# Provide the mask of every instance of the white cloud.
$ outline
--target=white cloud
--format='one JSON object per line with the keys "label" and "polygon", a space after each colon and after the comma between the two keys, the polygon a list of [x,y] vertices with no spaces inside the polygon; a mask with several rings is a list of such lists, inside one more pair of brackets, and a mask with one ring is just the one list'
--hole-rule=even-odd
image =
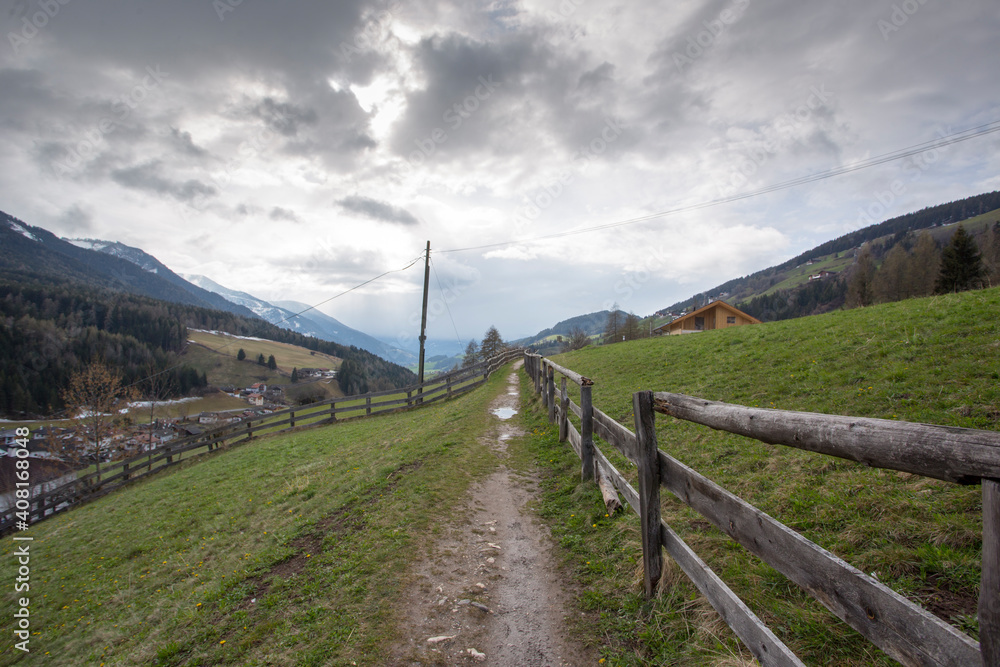
{"label": "white cloud", "polygon": [[[105,238],[143,247],[176,270],[204,274],[264,297],[316,301],[413,260],[430,238],[434,252],[519,240],[515,245],[435,256],[437,267],[463,275],[463,293],[449,306],[463,337],[480,336],[489,324],[527,334],[563,317],[600,309],[624,278],[643,270],[652,276],[628,297],[630,310],[648,312],[742,274],[770,265],[860,225],[858,211],[901,178],[907,187],[886,210],[887,217],[996,187],[1000,142],[990,137],[950,147],[926,170],[901,162],[771,195],[607,231],[533,243],[530,239],[709,201],[935,138],[938,128],[961,129],[1000,118],[1000,72],[987,57],[1000,25],[990,2],[927,4],[885,39],[877,21],[892,14],[892,2],[829,4],[729,0],[610,5],[579,0],[464,3],[430,0],[401,4],[359,0],[310,6],[244,3],[221,20],[203,0],[179,0],[133,12],[107,0],[68,5],[15,54],[6,42],[0,50],[0,209],[59,233]],[[331,303],[333,315],[363,329],[394,336],[405,326],[423,278],[418,266]],[[101,132],[101,120],[125,111],[115,100],[142,95],[109,132]],[[68,174],[54,167],[89,141],[92,145]],[[135,92],[155,66],[170,74],[154,88]],[[440,335],[454,337],[450,317],[434,321]],[[4,14],[0,33],[19,29],[19,18]],[[737,6],[739,16],[717,30],[723,11]],[[673,57],[701,41],[682,68]]]}

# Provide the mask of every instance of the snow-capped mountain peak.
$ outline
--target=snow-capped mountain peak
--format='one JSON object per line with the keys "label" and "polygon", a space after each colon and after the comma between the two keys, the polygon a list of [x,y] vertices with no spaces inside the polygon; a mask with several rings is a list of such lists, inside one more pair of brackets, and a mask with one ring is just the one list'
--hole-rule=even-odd
{"label": "snow-capped mountain peak", "polygon": [[143,250],[117,242],[113,242],[97,239],[78,239],[64,238],[64,240],[78,247],[86,249],[105,253],[128,261],[151,273],[158,274],[164,265]]}

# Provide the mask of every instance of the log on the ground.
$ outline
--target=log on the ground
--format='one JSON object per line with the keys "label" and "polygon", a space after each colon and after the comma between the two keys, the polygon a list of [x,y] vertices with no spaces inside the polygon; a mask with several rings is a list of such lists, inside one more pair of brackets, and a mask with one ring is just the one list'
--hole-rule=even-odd
{"label": "log on the ground", "polygon": [[600,464],[596,465],[598,476],[598,484],[602,494],[608,514],[613,515],[622,505],[619,499],[617,491],[604,468]]}

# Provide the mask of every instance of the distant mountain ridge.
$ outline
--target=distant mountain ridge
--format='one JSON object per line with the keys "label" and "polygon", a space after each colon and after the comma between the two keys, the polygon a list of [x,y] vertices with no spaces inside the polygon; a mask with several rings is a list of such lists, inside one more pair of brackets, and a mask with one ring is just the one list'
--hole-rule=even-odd
{"label": "distant mountain ridge", "polygon": [[909,233],[962,221],[1000,209],[1000,191],[993,191],[930,207],[896,217],[854,231],[823,243],[787,261],[740,278],[730,280],[702,293],[663,308],[660,312],[684,310],[698,296],[709,298],[723,298],[734,305],[760,295],[782,280],[785,273],[808,263],[836,254],[850,251],[866,243],[888,236],[901,236]]}
{"label": "distant mountain ridge", "polygon": [[257,316],[273,324],[305,335],[335,342],[344,345],[352,345],[404,366],[414,363],[417,358],[411,353],[391,346],[367,334],[349,327],[332,317],[306,304],[294,301],[267,302],[248,293],[228,288],[204,276],[198,275],[186,275],[187,280],[234,303],[253,311]]}
{"label": "distant mountain ridge", "polygon": [[[603,310],[566,319],[549,328],[543,330],[532,336],[513,341],[513,344],[536,348],[547,353],[552,353],[559,350],[560,345],[549,339],[559,336],[569,338],[573,331],[577,329],[581,330],[588,336],[603,335],[611,310]],[[623,319],[626,315],[625,311],[617,311]]]}
{"label": "distant mountain ridge", "polygon": [[208,304],[212,308],[246,316],[255,316],[254,312],[242,304],[238,304],[224,298],[211,290],[205,289],[185,279],[174,272],[153,256],[141,249],[121,243],[96,239],[79,239],[63,238],[63,240],[79,248],[101,253],[127,261],[147,272],[153,274],[199,298]]}
{"label": "distant mountain ridge", "polygon": [[247,317],[255,317],[251,311],[234,305],[209,292],[188,283],[151,257],[143,253],[142,262],[158,270],[154,271],[144,268],[125,255],[139,256],[125,250],[143,252],[118,244],[102,251],[94,250],[94,242],[78,245],[57,237],[43,228],[32,226],[0,210],[0,277],[18,281],[36,279],[59,282],[74,281],[94,286],[158,299],[175,303],[222,310]]}

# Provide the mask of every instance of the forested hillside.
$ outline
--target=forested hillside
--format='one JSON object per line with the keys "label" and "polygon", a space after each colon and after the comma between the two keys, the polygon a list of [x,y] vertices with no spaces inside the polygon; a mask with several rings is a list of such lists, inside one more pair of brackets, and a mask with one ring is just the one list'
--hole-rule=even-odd
{"label": "forested hillside", "polygon": [[359,349],[303,336],[261,321],[227,313],[99,288],[90,288],[70,282],[0,281],[0,415],[24,417],[46,416],[63,409],[60,393],[74,370],[99,359],[119,367],[127,383],[138,382],[152,371],[169,369],[175,395],[206,384],[205,375],[182,363],[178,356],[187,342],[187,328],[208,329],[290,343],[352,361],[352,367],[364,386],[376,391],[414,383],[415,377],[409,370]]}
{"label": "forested hillside", "polygon": [[[801,294],[792,287],[786,290],[782,301],[769,292],[779,287],[789,271],[808,263],[820,261],[835,255],[843,256],[866,243],[871,243],[888,237],[892,240],[886,251],[908,235],[923,229],[930,229],[961,221],[1000,209],[1000,190],[979,195],[927,208],[860,229],[827,242],[782,263],[740,278],[727,281],[693,298],[678,302],[667,307],[662,311],[680,311],[696,302],[703,302],[711,298],[723,298],[734,305],[740,302],[748,304],[758,297],[768,297],[756,302],[769,304],[761,312],[769,311],[775,313],[762,319],[786,319],[776,314],[794,312],[794,316],[817,314],[843,306],[847,286],[835,288],[803,287]],[[915,243],[915,235],[909,243]],[[748,310],[749,314],[759,315]]]}

